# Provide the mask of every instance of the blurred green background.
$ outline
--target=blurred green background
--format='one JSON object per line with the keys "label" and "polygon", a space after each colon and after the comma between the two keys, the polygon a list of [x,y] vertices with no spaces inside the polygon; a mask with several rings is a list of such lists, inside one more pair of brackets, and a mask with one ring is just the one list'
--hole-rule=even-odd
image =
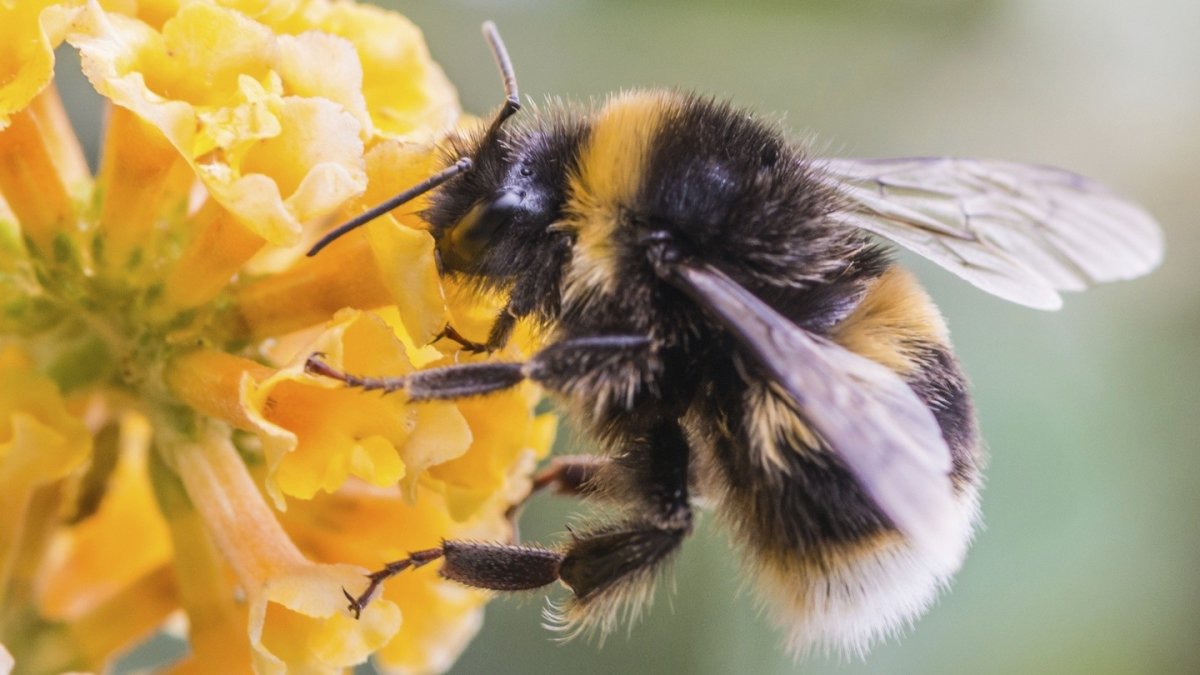
{"label": "blurred green background", "polygon": [[[912,261],[950,321],[956,347],[972,379],[983,430],[992,455],[984,499],[985,526],[952,590],[906,636],[875,649],[865,662],[818,656],[796,665],[779,650],[779,634],[759,612],[739,573],[738,555],[715,524],[703,518],[648,615],[626,635],[612,635],[602,648],[581,640],[561,646],[541,626],[542,595],[499,600],[489,606],[484,629],[454,669],[456,673],[1024,673],[1200,673],[1200,263],[1200,105],[1200,4],[1187,0],[1136,3],[1075,0],[918,0],[714,2],[428,0],[380,2],[401,10],[423,28],[431,49],[458,87],[466,110],[486,113],[501,100],[500,84],[478,28],[483,19],[495,19],[508,43],[525,96],[587,98],[632,86],[671,86],[713,93],[766,113],[781,114],[797,133],[813,133],[827,151],[844,156],[952,155],[997,157],[1058,165],[1095,177],[1149,207],[1167,230],[1167,260],[1153,277],[1073,295],[1059,313],[1039,313],[997,300],[920,261]],[[522,521],[525,538],[553,541],[573,507],[561,499],[539,496]],[[62,77],[83,88],[76,71],[63,67]]]}

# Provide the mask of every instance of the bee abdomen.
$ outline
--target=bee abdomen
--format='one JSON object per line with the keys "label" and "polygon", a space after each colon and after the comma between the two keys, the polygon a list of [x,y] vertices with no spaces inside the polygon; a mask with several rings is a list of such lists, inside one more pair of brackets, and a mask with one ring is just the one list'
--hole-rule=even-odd
{"label": "bee abdomen", "polygon": [[873,282],[857,308],[833,330],[831,337],[841,345],[889,368],[901,376],[934,414],[951,454],[953,468],[952,479],[958,492],[973,490],[980,477],[982,456],[974,410],[965,377],[950,346],[948,329],[938,309],[912,274],[893,265]]}
{"label": "bee abdomen", "polygon": [[831,450],[823,446],[788,404],[777,397],[765,380],[733,375],[725,379],[724,395],[693,410],[689,420],[698,445],[711,455],[716,470],[712,489],[718,497],[719,509],[746,552],[766,606],[787,632],[790,648],[801,653],[816,645],[832,646],[859,654],[874,642],[895,633],[925,611],[958,568],[976,523],[980,454],[973,413],[965,381],[946,341],[946,330],[936,309],[908,274],[893,268],[874,282],[858,308],[830,334],[837,342],[894,370],[935,414],[951,452],[957,508],[942,551],[931,552],[912,545],[890,524]]}

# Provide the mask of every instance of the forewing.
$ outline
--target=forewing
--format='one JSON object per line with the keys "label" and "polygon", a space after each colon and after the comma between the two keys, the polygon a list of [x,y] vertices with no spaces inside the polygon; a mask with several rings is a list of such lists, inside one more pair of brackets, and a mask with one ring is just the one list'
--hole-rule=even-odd
{"label": "forewing", "polygon": [[679,263],[668,268],[665,278],[707,310],[739,340],[805,420],[825,441],[892,523],[913,541],[932,552],[942,551],[957,509],[952,490],[950,452],[932,413],[900,377],[885,367],[800,328],[717,269],[707,265]]}
{"label": "forewing", "polygon": [[1162,232],[1153,218],[1139,207],[1081,176],[1055,168],[1001,161],[940,158],[825,160],[826,177],[846,199],[846,207],[832,215],[835,220],[878,234],[920,254],[984,290],[1011,301],[1041,309],[1057,309],[1061,304],[1058,290],[1081,290],[1096,283],[1137,277],[1156,267],[1162,258]]}

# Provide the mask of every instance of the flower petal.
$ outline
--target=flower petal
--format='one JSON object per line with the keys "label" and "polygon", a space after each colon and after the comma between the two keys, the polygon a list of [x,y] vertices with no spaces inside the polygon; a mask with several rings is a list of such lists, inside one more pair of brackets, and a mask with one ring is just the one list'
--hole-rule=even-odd
{"label": "flower petal", "polygon": [[[235,292],[237,311],[250,334],[258,338],[277,336],[321,324],[342,308],[373,309],[392,303],[392,297],[375,262],[375,257],[365,240],[355,237],[314,257],[303,257],[285,271],[258,279],[242,286]],[[414,264],[419,264],[420,252],[416,253]]]}
{"label": "flower petal", "polygon": [[309,672],[334,673],[365,660],[370,652],[386,642],[399,627],[400,613],[394,604],[386,601],[375,602],[362,613],[361,621],[355,621],[346,612],[341,588],[361,578],[363,569],[347,565],[327,565],[309,562],[292,543],[262,498],[238,452],[217,424],[202,430],[200,442],[183,441],[168,447],[189,498],[202,516],[216,544],[234,570],[248,597],[248,629],[256,670],[261,673]]}
{"label": "flower petal", "polygon": [[166,525],[158,511],[147,471],[147,458],[150,429],[146,420],[139,415],[129,415],[122,421],[119,438],[111,441],[119,444],[117,465],[108,481],[105,494],[95,513],[63,533],[55,561],[49,566],[40,600],[42,614],[48,618],[67,619],[79,616],[131,584],[144,574],[167,563],[172,555]]}
{"label": "flower petal", "polygon": [[226,287],[246,262],[267,243],[262,236],[249,228],[232,213],[213,200],[207,200],[194,217],[196,230],[195,236],[166,273],[162,302],[156,309],[160,319],[169,316],[182,309],[194,308],[211,300]]}
{"label": "flower petal", "polygon": [[[507,541],[512,535],[503,511],[508,507],[500,505],[488,514],[476,514],[467,521],[456,521],[450,517],[444,495],[419,487],[412,502],[395,489],[384,490],[351,484],[334,494],[323,494],[308,502],[298,502],[282,518],[283,525],[309,555],[320,560],[343,560],[377,569],[387,560],[402,558],[411,551],[431,548],[443,539],[470,539],[486,541]],[[388,601],[399,607],[404,620],[398,633],[376,653],[376,659],[386,672],[439,672],[447,670],[479,628],[488,594],[439,577],[436,563],[417,570],[410,570],[389,580],[375,602]],[[358,578],[345,586],[351,592],[362,591],[364,580]]]}
{"label": "flower petal", "polygon": [[432,61],[420,30],[407,19],[395,13],[374,6],[316,0],[305,4],[302,10],[277,24],[284,32],[299,33],[315,29],[347,39],[354,45],[362,65],[363,93],[376,133],[385,137],[396,138],[414,134],[434,137],[453,127],[460,113],[456,93],[440,68]]}
{"label": "flower petal", "polygon": [[278,70],[285,86],[299,96],[325,99],[337,103],[358,120],[364,140],[372,135],[373,129],[362,88],[363,82],[362,66],[354,45],[346,39],[325,32],[309,31],[296,36],[282,36],[279,40],[279,53]]}
{"label": "flower petal", "polygon": [[148,124],[126,108],[112,106],[109,112],[101,165],[96,188],[102,196],[96,238],[103,243],[96,260],[104,270],[115,276],[128,275],[132,272],[146,273],[145,267],[158,262],[152,253],[158,248],[156,225],[173,215],[176,221],[181,220],[186,209],[189,189],[196,177],[184,160],[158,129]]}
{"label": "flower petal", "polygon": [[24,511],[24,504],[35,488],[65,476],[83,464],[91,450],[91,436],[81,421],[69,412],[55,384],[35,370],[27,356],[15,345],[0,349],[0,560],[5,560],[9,554]]}
{"label": "flower petal", "polygon": [[53,51],[62,41],[75,9],[57,0],[22,0],[18,2],[0,2],[0,131],[9,125],[9,116],[25,108],[52,80],[55,60]]}
{"label": "flower petal", "polygon": [[370,604],[357,620],[348,614],[342,589],[361,584],[362,568],[348,565],[309,565],[302,568],[276,575],[267,584],[262,594],[253,598],[250,604],[250,632],[255,651],[256,670],[260,673],[286,673],[302,668],[315,673],[341,673],[342,669],[365,661],[369,654],[386,644],[401,626],[401,613],[395,604],[386,601]]}
{"label": "flower petal", "polygon": [[[85,74],[101,94],[158,128],[196,172],[212,196],[252,232],[275,244],[295,243],[303,222],[326,214],[365,187],[362,153],[362,125],[335,100],[289,94],[279,76],[281,54],[295,49],[281,47],[281,40],[291,45],[294,38],[279,38],[267,27],[240,13],[210,3],[187,3],[157,31],[136,19],[106,13],[91,3],[76,22],[69,41],[79,49]],[[344,88],[332,92],[343,97]]]}
{"label": "flower petal", "polygon": [[[445,299],[437,269],[434,241],[417,215],[426,203],[426,197],[421,197],[389,215],[376,220],[365,228],[377,268],[389,290],[409,334],[420,343],[428,342],[444,327],[446,320]],[[427,145],[391,141],[378,143],[367,154],[367,169],[370,180],[366,194],[360,202],[369,206],[381,202],[423,180],[436,171],[437,153]]]}
{"label": "flower petal", "polygon": [[429,475],[447,496],[447,505],[454,518],[463,519],[497,501],[512,501],[514,492],[522,494],[528,490],[528,475],[535,461],[548,455],[553,440],[557,419],[552,415],[535,415],[533,409],[537,388],[533,387],[523,388],[459,402],[458,407],[469,423],[474,441],[468,451],[457,458],[431,467]]}
{"label": "flower petal", "polygon": [[306,373],[303,365],[309,353],[320,352],[331,366],[374,376],[402,375],[414,369],[404,346],[390,327],[375,314],[346,310],[339,313],[324,333],[289,366],[258,384],[246,379],[242,396],[249,417],[256,421],[271,472],[267,485],[279,505],[283,494],[309,499],[319,491],[333,492],[352,475],[379,486],[393,485],[406,475],[409,486],[432,464],[451,459],[466,451],[471,435],[453,403],[409,404],[403,395],[385,396],[379,393],[353,390],[332,380]]}
{"label": "flower petal", "polygon": [[15,215],[23,236],[41,256],[63,262],[78,257],[78,243],[76,239],[77,197],[82,198],[90,184],[77,141],[65,119],[56,89],[49,87],[42,90],[28,107],[7,117],[5,127],[0,129],[0,192]]}
{"label": "flower petal", "polygon": [[[147,572],[129,583],[98,606],[68,623],[67,629],[73,649],[78,651],[83,662],[75,668],[102,671],[115,654],[123,652],[150,637],[178,607],[179,601],[175,578],[168,565],[162,565]],[[51,641],[47,646],[61,662],[71,652],[64,650],[64,644]]]}
{"label": "flower petal", "polygon": [[336,103],[325,99],[288,96],[278,102],[279,134],[260,141],[243,158],[240,170],[243,174],[269,176],[279,192],[286,197],[285,207],[296,220],[303,222],[328,214],[348,197],[362,191],[366,184],[363,159],[363,145],[357,135],[360,130],[359,124]]}

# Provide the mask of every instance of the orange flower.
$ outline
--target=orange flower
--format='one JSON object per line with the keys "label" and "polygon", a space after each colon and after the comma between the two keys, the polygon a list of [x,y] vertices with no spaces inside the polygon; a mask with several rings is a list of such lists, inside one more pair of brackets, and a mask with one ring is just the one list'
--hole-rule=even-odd
{"label": "orange flower", "polygon": [[[450,318],[472,333],[477,317],[495,311],[495,298],[473,302],[445,292],[436,271],[433,239],[412,217],[385,216],[313,260],[302,253],[327,226],[421,179],[434,168],[433,143],[461,122],[456,95],[428,54],[418,29],[395,13],[334,0],[77,0],[0,2],[0,672],[97,670],[180,612],[186,615],[190,654],[175,667],[184,672],[340,672],[374,654],[383,667],[416,671],[447,669],[478,627],[486,595],[449,584],[426,569],[397,580],[356,622],[346,610],[342,589],[360,587],[365,569],[446,538],[507,539],[505,511],[529,490],[528,474],[553,439],[553,419],[533,414],[539,395],[530,385],[480,402],[411,403],[404,397],[348,389],[303,371],[304,360],[319,350],[333,366],[376,375],[402,374],[458,357],[429,343]],[[84,74],[110,105],[99,172],[91,176],[53,84],[54,49],[65,41],[79,51]],[[521,358],[516,344],[504,357]]]}

